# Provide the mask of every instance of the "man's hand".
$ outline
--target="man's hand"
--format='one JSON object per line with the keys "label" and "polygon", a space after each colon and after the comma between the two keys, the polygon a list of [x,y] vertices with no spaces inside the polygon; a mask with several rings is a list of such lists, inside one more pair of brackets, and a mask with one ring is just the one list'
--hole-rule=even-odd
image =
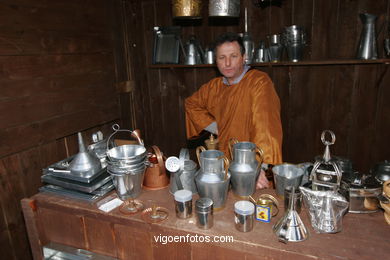
{"label": "man's hand", "polygon": [[257,181],[256,185],[256,189],[262,189],[269,188],[269,183],[265,175],[265,171],[262,169],[261,168],[260,174]]}

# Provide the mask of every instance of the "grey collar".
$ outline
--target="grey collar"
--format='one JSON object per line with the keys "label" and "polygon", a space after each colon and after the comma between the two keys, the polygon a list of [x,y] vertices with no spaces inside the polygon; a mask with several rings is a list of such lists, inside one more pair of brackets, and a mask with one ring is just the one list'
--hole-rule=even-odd
{"label": "grey collar", "polygon": [[231,84],[229,84],[229,83],[226,77],[223,77],[223,82],[225,85],[229,85],[229,86],[232,85],[239,83],[246,73],[250,68],[251,67],[245,64],[244,67],[244,69],[241,75]]}

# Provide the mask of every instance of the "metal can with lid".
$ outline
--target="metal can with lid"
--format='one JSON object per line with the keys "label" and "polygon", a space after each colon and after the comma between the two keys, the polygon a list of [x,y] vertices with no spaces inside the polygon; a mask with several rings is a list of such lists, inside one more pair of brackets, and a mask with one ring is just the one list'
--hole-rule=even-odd
{"label": "metal can with lid", "polygon": [[197,226],[202,229],[208,229],[212,227],[213,225],[213,203],[212,199],[208,198],[199,198],[195,203],[195,207],[197,223]]}

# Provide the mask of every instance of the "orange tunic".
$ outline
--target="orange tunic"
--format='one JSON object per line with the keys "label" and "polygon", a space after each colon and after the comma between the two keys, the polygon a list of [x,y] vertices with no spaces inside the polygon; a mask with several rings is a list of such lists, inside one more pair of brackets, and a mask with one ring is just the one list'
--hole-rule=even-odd
{"label": "orange tunic", "polygon": [[198,135],[202,130],[214,121],[217,122],[218,129],[219,149],[229,156],[228,149],[228,142],[230,138],[235,138],[241,141],[249,141],[254,143],[264,151],[264,163],[277,164],[282,163],[282,129],[280,117],[280,102],[271,80],[267,74],[258,70],[252,69],[246,73],[239,83],[230,86],[223,84],[223,77],[216,78],[201,86],[199,90],[185,100],[186,118],[186,132],[188,138]]}

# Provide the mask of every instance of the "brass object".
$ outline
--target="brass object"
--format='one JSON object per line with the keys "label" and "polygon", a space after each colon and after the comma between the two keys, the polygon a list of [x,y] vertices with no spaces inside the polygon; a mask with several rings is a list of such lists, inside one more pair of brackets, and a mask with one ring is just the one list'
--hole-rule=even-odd
{"label": "brass object", "polygon": [[210,138],[206,140],[205,139],[205,144],[207,148],[207,150],[218,150],[219,141],[218,139],[214,139],[214,135],[212,134],[210,134]]}
{"label": "brass object", "polygon": [[130,215],[135,214],[143,210],[144,206],[142,202],[138,200],[130,199],[124,202],[119,209],[120,212],[126,215]]}
{"label": "brass object", "polygon": [[201,17],[202,1],[200,0],[173,0],[172,3],[172,9],[173,17],[176,18],[197,19],[203,18]]}
{"label": "brass object", "polygon": [[165,208],[154,205],[153,206],[142,211],[142,215],[141,216],[144,221],[148,223],[158,223],[168,218],[169,213],[167,209]]}

